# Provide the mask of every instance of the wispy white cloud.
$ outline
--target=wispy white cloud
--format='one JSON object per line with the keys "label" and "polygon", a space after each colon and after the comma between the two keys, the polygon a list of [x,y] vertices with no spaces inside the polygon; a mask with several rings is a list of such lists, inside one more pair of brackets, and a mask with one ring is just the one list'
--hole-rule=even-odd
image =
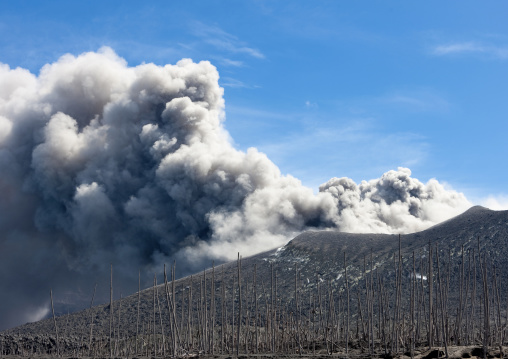
{"label": "wispy white cloud", "polygon": [[458,43],[443,45],[436,46],[433,50],[434,54],[439,55],[444,55],[456,53],[473,52],[483,52],[483,47],[471,42],[466,42],[464,43]]}
{"label": "wispy white cloud", "polygon": [[442,45],[435,46],[432,50],[432,54],[439,56],[455,55],[476,54],[481,54],[489,56],[500,59],[508,59],[508,46],[493,45],[470,41],[471,42],[459,42]]}
{"label": "wispy white cloud", "polygon": [[338,101],[337,104],[341,110],[351,116],[372,116],[377,117],[381,114],[385,114],[391,118],[394,118],[395,114],[406,113],[416,114],[421,113],[445,113],[453,108],[453,104],[446,97],[437,90],[430,88],[406,88],[404,89],[396,89],[373,96],[351,98],[346,101]]}
{"label": "wispy white cloud", "polygon": [[258,109],[249,107],[242,106],[228,105],[227,103],[226,108],[227,114],[245,118],[254,118],[262,120],[281,120],[286,121],[290,120],[294,118],[293,114],[273,111],[263,110]]}
{"label": "wispy white cloud", "polygon": [[255,86],[252,86],[245,83],[237,79],[229,77],[223,77],[219,82],[221,86],[233,88],[255,88]]}
{"label": "wispy white cloud", "polygon": [[381,97],[378,99],[381,103],[399,106],[415,111],[445,111],[450,107],[450,103],[443,97],[431,90],[427,89],[408,90],[393,92]]}
{"label": "wispy white cloud", "polygon": [[308,109],[314,109],[318,108],[318,104],[314,102],[312,102],[308,100],[306,101],[305,102],[305,107]]}
{"label": "wispy white cloud", "polygon": [[242,61],[233,60],[226,58],[221,58],[218,60],[222,65],[226,66],[237,67],[242,67],[244,66],[244,62]]}
{"label": "wispy white cloud", "polygon": [[218,48],[234,53],[243,53],[261,59],[266,57],[259,50],[245,46],[242,46],[237,43],[237,41],[232,41],[229,39],[207,38],[206,42]]}
{"label": "wispy white cloud", "polygon": [[265,55],[259,50],[249,46],[243,41],[242,41],[235,36],[225,31],[219,27],[207,25],[197,21],[193,22],[193,33],[207,43],[220,50],[223,50],[232,53],[248,55],[249,56],[260,59],[264,59]]}

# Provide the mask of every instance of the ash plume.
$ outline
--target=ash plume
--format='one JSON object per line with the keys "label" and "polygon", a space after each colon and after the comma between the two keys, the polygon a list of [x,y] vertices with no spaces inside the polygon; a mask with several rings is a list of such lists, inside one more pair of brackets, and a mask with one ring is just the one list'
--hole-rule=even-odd
{"label": "ash plume", "polygon": [[159,271],[163,263],[177,259],[182,274],[201,269],[212,260],[222,261],[234,258],[237,252],[247,255],[280,246],[305,229],[332,229],[351,232],[406,233],[421,230],[462,212],[471,205],[462,194],[446,189],[436,180],[423,183],[411,177],[411,170],[403,168],[383,174],[380,178],[358,184],[347,178],[333,178],[321,186],[317,195],[291,175],[282,175],[276,165],[253,147],[245,152],[235,149],[224,126],[225,106],[217,69],[206,61],[196,63],[186,58],[175,65],[157,66],[149,63],[131,67],[108,47],[97,52],[63,56],[57,62],[45,65],[37,76],[24,69],[0,65],[0,280],[6,289],[0,292],[0,329],[37,319],[46,313],[49,287],[63,290],[70,287],[85,291],[99,275],[104,275],[113,262],[119,283],[136,282],[137,270]]}

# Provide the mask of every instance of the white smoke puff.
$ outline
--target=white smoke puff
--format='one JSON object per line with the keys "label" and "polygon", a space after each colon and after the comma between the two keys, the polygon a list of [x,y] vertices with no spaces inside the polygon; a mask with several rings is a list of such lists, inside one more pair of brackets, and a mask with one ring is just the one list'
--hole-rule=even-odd
{"label": "white smoke puff", "polygon": [[506,195],[500,195],[496,196],[490,196],[482,200],[482,205],[493,210],[508,210],[508,196]]}
{"label": "white smoke puff", "polygon": [[[108,263],[115,263],[118,277],[130,284],[139,267],[152,271],[166,261],[176,258],[184,272],[202,268],[204,261],[234,259],[238,250],[245,256],[280,246],[300,232],[309,229],[336,229],[355,232],[407,232],[425,228],[460,212],[470,205],[463,195],[446,189],[434,179],[424,184],[412,178],[409,169],[387,172],[379,179],[357,184],[348,178],[333,179],[322,186],[317,196],[293,176],[283,176],[275,164],[254,148],[245,152],[235,149],[224,125],[224,100],[217,70],[208,62],[195,63],[187,59],[173,65],[159,66],[148,64],[130,67],[108,47],[96,52],[85,53],[79,56],[65,55],[56,62],[43,67],[38,77],[25,70],[0,66],[0,199],[0,242],[15,246],[8,252],[23,256],[16,248],[38,248],[26,256],[31,263],[27,268],[0,254],[0,280],[13,290],[8,296],[28,298],[16,308],[0,306],[0,318],[8,318],[10,325],[16,316],[5,311],[22,311],[24,307],[39,308],[47,286],[64,287],[80,280],[86,282],[107,270]],[[32,279],[30,288],[18,285],[19,280],[8,275],[13,270]],[[13,302],[5,293],[0,293],[0,303]]]}
{"label": "white smoke puff", "polygon": [[31,94],[31,90],[35,87],[36,77],[27,70],[26,69],[18,68],[11,70],[8,65],[0,63],[0,100],[4,106],[7,101],[12,101],[18,98],[25,98]]}
{"label": "white smoke puff", "polygon": [[[300,181],[290,176],[282,177],[278,174],[264,184],[258,186],[256,190],[247,195],[241,207],[233,212],[215,210],[210,213],[209,218],[214,235],[211,242],[201,242],[198,247],[188,249],[187,253],[192,252],[195,257],[198,251],[209,253],[224,259],[233,259],[235,253],[235,248],[241,248],[243,253],[253,254],[255,250],[273,248],[284,244],[291,237],[307,228],[325,228],[332,227],[336,210],[332,197],[320,195],[315,196],[311,190],[302,186]],[[260,159],[266,157],[258,153]],[[251,155],[257,152],[251,150]],[[257,247],[253,247],[253,241]]]}
{"label": "white smoke puff", "polygon": [[409,169],[400,167],[397,171],[390,171],[382,175],[381,178],[362,182],[358,187],[352,181],[346,178],[339,179],[335,178],[320,186],[320,191],[332,194],[340,210],[338,225],[343,231],[358,232],[406,233],[419,231],[459,214],[472,205],[463,194],[451,190],[447,190],[437,180],[431,179],[426,185],[412,177]]}
{"label": "white smoke puff", "polygon": [[100,238],[104,232],[110,231],[112,226],[116,226],[115,220],[117,217],[113,204],[106,194],[104,189],[94,182],[90,184],[83,184],[78,187],[75,194],[74,199],[75,204],[71,210],[75,224],[75,231],[73,235],[76,240],[83,240],[85,245],[88,245],[88,237],[82,238],[82,233],[90,233],[94,236]]}
{"label": "white smoke puff", "polygon": [[12,128],[12,123],[6,118],[2,116],[0,116],[0,147],[1,147],[3,142],[8,138],[11,132]]}

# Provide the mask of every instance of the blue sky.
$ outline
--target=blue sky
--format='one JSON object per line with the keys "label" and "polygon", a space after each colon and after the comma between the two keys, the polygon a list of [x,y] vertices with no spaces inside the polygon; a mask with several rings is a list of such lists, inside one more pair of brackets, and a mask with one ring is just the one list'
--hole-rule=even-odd
{"label": "blue sky", "polygon": [[491,195],[508,209],[507,167],[508,101],[508,3],[501,1],[478,2],[468,1],[374,1],[364,2],[342,1],[166,1],[141,2],[137,1],[14,1],[0,3],[0,62],[37,73],[44,64],[53,62],[66,53],[77,54],[109,45],[132,66],[145,62],[160,64],[173,63],[184,57],[196,61],[209,60],[218,68],[226,100],[226,127],[238,148],[243,150],[253,146],[264,152],[286,173],[294,175],[316,191],[318,186],[332,177],[350,177],[357,182],[379,177],[382,173],[400,166],[409,167],[421,182],[435,178],[464,193],[473,203],[483,203]]}

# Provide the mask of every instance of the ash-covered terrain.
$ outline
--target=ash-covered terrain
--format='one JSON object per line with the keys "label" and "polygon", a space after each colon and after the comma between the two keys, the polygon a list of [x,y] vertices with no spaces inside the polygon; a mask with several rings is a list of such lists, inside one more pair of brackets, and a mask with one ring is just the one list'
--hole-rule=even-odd
{"label": "ash-covered terrain", "polygon": [[456,217],[421,232],[400,235],[346,233],[334,231],[313,231],[302,233],[281,248],[241,259],[241,293],[238,289],[238,262],[232,262],[165,284],[146,289],[114,302],[112,311],[108,303],[56,318],[56,327],[52,318],[6,330],[0,334],[3,348],[11,353],[39,353],[57,351],[55,335],[58,329],[60,351],[76,355],[103,354],[115,349],[115,355],[134,355],[135,351],[148,354],[179,349],[179,354],[234,352],[239,318],[241,323],[240,340],[244,352],[259,350],[264,352],[311,353],[317,349],[329,352],[344,352],[346,346],[367,351],[405,353],[431,345],[483,345],[498,350],[506,341],[508,274],[508,211],[493,211],[477,206]]}

